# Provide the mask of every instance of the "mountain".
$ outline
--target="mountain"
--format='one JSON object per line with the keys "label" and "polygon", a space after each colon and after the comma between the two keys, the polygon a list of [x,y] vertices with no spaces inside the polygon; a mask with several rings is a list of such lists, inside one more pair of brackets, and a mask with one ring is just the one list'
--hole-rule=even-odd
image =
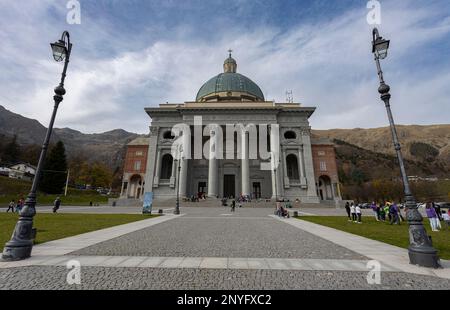
{"label": "mountain", "polygon": [[[409,175],[414,175],[427,176],[434,175],[444,177],[450,177],[450,125],[430,125],[426,126],[412,125],[398,125],[397,131],[402,148],[402,154],[411,167],[417,168],[407,170]],[[335,141],[337,151],[346,149],[352,145],[354,154],[361,154],[363,151],[366,156],[370,154],[382,158],[384,154],[396,160],[396,156],[392,141],[391,131],[389,127],[382,127],[383,128],[360,129],[362,128],[348,129],[313,130],[312,135],[316,138],[326,138]],[[368,162],[376,163],[375,158]],[[372,167],[380,168],[376,164]],[[360,166],[363,161],[359,161]]]}
{"label": "mountain", "polygon": [[[59,140],[63,141],[65,145],[68,157],[83,156],[92,161],[99,161],[108,165],[113,169],[118,166],[122,165],[123,160],[127,143],[139,136],[138,134],[128,132],[122,129],[118,129],[102,133],[94,134],[85,134],[69,128],[55,128],[52,134],[51,143],[55,143]],[[17,142],[21,145],[41,145],[44,139],[46,132],[46,128],[36,120],[30,119],[9,111],[0,105],[0,136],[11,137],[17,134]]]}
{"label": "mountain", "polygon": [[[365,129],[358,128],[351,129],[312,130],[312,136],[317,139],[326,138],[334,141],[341,174],[351,179],[368,179],[398,176],[398,167],[389,127]],[[424,126],[412,125],[408,126],[398,125],[397,129],[409,175],[450,177],[450,125],[434,125]],[[69,128],[55,128],[52,137],[52,143],[62,139],[66,147],[69,158],[81,155],[93,161],[100,161],[107,164],[113,169],[122,165],[127,143],[140,135],[119,129],[97,134],[85,134]],[[0,143],[2,140],[2,136],[11,137],[16,133],[19,144],[41,144],[47,129],[36,120],[29,119],[7,110],[0,105]]]}

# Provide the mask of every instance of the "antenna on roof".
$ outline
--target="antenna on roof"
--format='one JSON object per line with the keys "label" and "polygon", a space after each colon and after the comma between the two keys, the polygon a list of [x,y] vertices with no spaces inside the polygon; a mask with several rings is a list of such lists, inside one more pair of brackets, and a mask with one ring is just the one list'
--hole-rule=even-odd
{"label": "antenna on roof", "polygon": [[287,92],[286,90],[286,103],[292,103],[294,102],[293,98],[293,94],[292,90],[288,90]]}

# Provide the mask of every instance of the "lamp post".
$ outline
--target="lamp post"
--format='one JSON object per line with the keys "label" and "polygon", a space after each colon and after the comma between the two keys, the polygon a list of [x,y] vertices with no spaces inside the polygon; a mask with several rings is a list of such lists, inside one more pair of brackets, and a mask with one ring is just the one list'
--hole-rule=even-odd
{"label": "lamp post", "polygon": [[176,192],[177,190],[176,206],[174,212],[175,215],[179,215],[180,214],[179,201],[179,182],[181,170],[181,160],[177,159],[175,159],[175,163],[177,167],[178,172],[177,179]]}
{"label": "lamp post", "polygon": [[36,203],[36,194],[48,147],[58,107],[62,101],[63,97],[66,92],[64,88],[64,83],[72,47],[70,40],[70,36],[68,32],[64,31],[59,41],[51,44],[54,59],[58,62],[65,60],[63,71],[61,77],[60,83],[54,90],[55,94],[53,98],[54,100],[54,108],[44,141],[42,147],[35,175],[30,192],[27,197],[24,208],[21,210],[19,219],[16,225],[10,241],[6,242],[2,255],[2,259],[6,261],[15,261],[25,259],[30,257],[33,245],[33,240],[35,237],[35,231],[33,228],[33,218],[36,213],[35,207]]}
{"label": "lamp post", "polygon": [[423,220],[414,197],[411,192],[404,164],[401,148],[398,137],[390,106],[390,87],[385,83],[380,63],[380,59],[386,59],[389,46],[390,41],[384,39],[380,36],[377,28],[374,28],[372,34],[373,39],[372,44],[372,50],[377,68],[380,85],[378,89],[387,111],[392,137],[398,160],[403,184],[406,204],[406,215],[409,227],[409,234],[410,244],[408,248],[410,263],[419,266],[436,268],[440,267],[439,259],[437,254],[437,250],[432,247],[431,241],[423,225]]}

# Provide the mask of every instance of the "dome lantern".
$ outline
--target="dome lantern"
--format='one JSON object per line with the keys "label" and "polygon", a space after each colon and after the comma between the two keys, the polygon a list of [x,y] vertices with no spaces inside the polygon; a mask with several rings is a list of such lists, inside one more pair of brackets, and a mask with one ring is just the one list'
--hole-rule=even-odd
{"label": "dome lantern", "polygon": [[235,60],[236,59],[233,59],[231,55],[232,51],[231,48],[229,51],[228,49],[229,55],[229,56],[224,62],[224,66],[223,64],[224,69],[224,73],[236,73],[237,69],[237,64]]}

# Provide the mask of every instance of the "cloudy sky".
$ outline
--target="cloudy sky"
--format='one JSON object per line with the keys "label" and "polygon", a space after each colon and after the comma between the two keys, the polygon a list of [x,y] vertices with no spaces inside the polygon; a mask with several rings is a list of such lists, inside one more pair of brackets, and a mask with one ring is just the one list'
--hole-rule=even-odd
{"label": "cloudy sky", "polygon": [[[62,65],[53,61],[49,44],[59,38],[63,30],[69,30],[74,45],[66,83],[67,93],[59,111],[56,127],[68,127],[89,133],[122,128],[134,132],[147,133],[150,120],[142,109],[167,102],[176,103],[194,100],[198,90],[205,81],[222,71],[222,64],[229,48],[233,49],[239,72],[249,77],[261,87],[267,100],[284,101],[286,90],[293,90],[294,101],[317,108],[310,125],[317,129],[386,126],[387,118],[377,92],[377,75],[371,52],[371,26],[366,22],[367,0],[283,0],[191,0],[81,0],[81,25],[69,25],[66,21],[68,0],[26,0],[22,1],[0,0],[0,104],[12,111],[37,120],[47,125],[51,113],[53,89],[58,83]],[[446,0],[381,0],[381,35],[391,40],[390,55],[382,64],[386,79],[392,89],[392,108],[398,124],[433,124],[450,123],[450,1]]]}

